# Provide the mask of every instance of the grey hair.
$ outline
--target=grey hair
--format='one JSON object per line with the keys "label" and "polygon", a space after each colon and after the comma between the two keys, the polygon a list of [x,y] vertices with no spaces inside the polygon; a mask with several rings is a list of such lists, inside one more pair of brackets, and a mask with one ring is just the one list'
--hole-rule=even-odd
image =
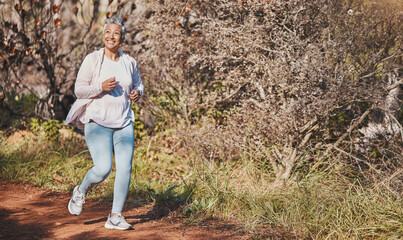
{"label": "grey hair", "polygon": [[124,39],[126,31],[126,27],[124,25],[124,21],[120,18],[116,17],[112,17],[107,19],[106,19],[105,23],[103,27],[103,34],[105,30],[105,29],[108,24],[113,23],[118,25],[121,26],[122,30],[122,34],[121,39]]}

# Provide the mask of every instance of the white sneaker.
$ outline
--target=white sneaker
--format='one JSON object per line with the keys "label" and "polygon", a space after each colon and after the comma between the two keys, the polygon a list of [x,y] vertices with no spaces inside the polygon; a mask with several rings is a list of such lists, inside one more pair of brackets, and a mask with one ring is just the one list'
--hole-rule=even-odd
{"label": "white sneaker", "polygon": [[109,214],[108,218],[105,224],[105,228],[112,229],[125,230],[132,229],[132,225],[128,224],[125,219],[121,214],[117,214],[112,216]]}
{"label": "white sneaker", "polygon": [[79,187],[79,185],[77,185],[74,189],[72,194],[72,198],[70,200],[68,204],[68,208],[69,212],[73,215],[80,215],[83,205],[85,202],[85,194],[80,193],[78,189]]}

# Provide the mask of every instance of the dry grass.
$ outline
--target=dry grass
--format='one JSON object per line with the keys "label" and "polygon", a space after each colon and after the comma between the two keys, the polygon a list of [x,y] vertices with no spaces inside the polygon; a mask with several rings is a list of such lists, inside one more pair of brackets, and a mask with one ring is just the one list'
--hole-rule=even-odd
{"label": "dry grass", "polygon": [[[238,162],[229,162],[201,161],[178,145],[172,150],[175,145],[175,132],[157,134],[149,145],[151,139],[146,137],[143,142],[137,146],[133,163],[132,184],[127,202],[140,204],[144,202],[154,201],[160,205],[159,211],[166,213],[174,210],[179,214],[186,216],[185,224],[198,224],[212,218],[238,223],[240,230],[255,233],[256,239],[275,239],[278,234],[297,239],[398,239],[403,237],[402,221],[403,205],[399,197],[381,187],[372,188],[373,185],[363,184],[359,179],[347,177],[347,166],[338,165],[327,172],[318,171],[289,180],[281,187],[273,186],[274,175],[251,158],[244,157]],[[81,142],[70,139],[63,145],[52,143],[41,137],[34,135],[17,144],[7,146],[6,139],[2,137],[0,155],[1,159],[0,172],[2,177],[60,190],[70,190],[84,175],[91,165],[90,155]],[[89,197],[111,201],[114,172],[107,180],[96,188]]]}

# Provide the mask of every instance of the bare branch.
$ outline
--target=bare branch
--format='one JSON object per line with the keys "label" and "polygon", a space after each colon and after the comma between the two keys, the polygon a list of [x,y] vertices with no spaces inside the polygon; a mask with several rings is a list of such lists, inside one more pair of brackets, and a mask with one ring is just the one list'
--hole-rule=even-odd
{"label": "bare branch", "polygon": [[388,91],[389,89],[389,91],[394,89],[400,86],[401,85],[403,85],[403,79],[400,79],[400,80],[391,85],[386,88]]}

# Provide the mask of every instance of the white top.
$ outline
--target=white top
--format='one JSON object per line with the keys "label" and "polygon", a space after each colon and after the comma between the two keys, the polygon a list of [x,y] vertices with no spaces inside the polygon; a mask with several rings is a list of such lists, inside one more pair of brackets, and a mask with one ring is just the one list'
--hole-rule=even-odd
{"label": "white top", "polygon": [[115,76],[116,84],[115,88],[111,91],[104,92],[100,98],[95,98],[87,108],[87,111],[85,117],[82,122],[86,123],[91,120],[103,126],[111,128],[120,128],[125,126],[134,120],[131,108],[131,103],[129,96],[131,89],[131,77],[130,73],[124,64],[123,59],[119,57],[119,61],[115,62],[104,56],[104,60],[102,64],[99,78],[102,79],[101,83],[106,80]]}
{"label": "white top", "polygon": [[[134,122],[134,114],[131,108],[131,101],[128,96],[129,92],[133,89],[139,90],[142,97],[144,89],[136,61],[131,57],[123,52],[119,51],[120,60],[116,63],[120,70],[117,70],[116,66],[110,67],[105,66],[104,62],[108,60],[104,53],[104,49],[102,48],[93,52],[86,56],[79,70],[75,84],[75,94],[77,99],[71,108],[66,118],[65,124],[74,123],[79,128],[83,128],[85,123],[89,122],[92,119],[102,125],[114,128],[124,127],[130,120]],[[120,82],[113,91],[107,92],[102,90],[102,82],[110,77],[111,72],[115,74],[115,79]],[[120,104],[120,109],[116,106]],[[95,102],[94,106],[90,105]]]}

